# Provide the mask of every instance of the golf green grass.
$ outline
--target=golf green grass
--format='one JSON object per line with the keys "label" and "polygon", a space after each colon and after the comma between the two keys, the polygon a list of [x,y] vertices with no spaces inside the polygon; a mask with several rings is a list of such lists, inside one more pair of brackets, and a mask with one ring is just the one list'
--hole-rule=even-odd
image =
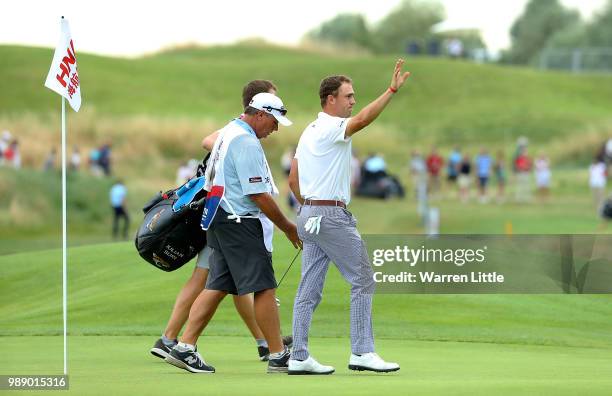
{"label": "golf green grass", "polygon": [[[171,274],[158,271],[138,257],[131,242],[77,247],[69,250],[68,303],[70,393],[81,395],[182,394],[269,394],[272,390],[294,394],[470,394],[507,394],[604,395],[612,392],[612,334],[611,295],[376,295],[374,301],[374,327],[378,352],[387,360],[400,362],[401,372],[384,375],[350,372],[347,367],[350,350],[349,331],[349,287],[332,266],[327,279],[323,301],[314,315],[311,337],[311,352],[319,361],[336,366],[337,372],[331,377],[300,378],[265,374],[265,363],[258,362],[254,342],[229,301],[223,303],[199,342],[199,347],[205,359],[218,370],[215,375],[192,375],[151,356],[148,351],[165,326],[176,295],[192,270],[192,263]],[[48,250],[0,256],[2,275],[0,279],[0,346],[3,351],[0,367],[1,374],[62,374],[61,250]],[[299,277],[299,259],[278,290],[283,333],[290,334],[292,302]],[[295,252],[279,236],[274,255],[277,276],[282,275]]]}
{"label": "golf green grass", "polygon": [[[70,395],[160,395],[164,394],[199,395],[268,395],[272,393],[302,395],[414,394],[419,395],[514,395],[518,394],[577,395],[609,395],[612,388],[612,349],[489,344],[475,343],[411,341],[402,339],[377,341],[377,347],[384,358],[401,363],[400,372],[385,374],[348,371],[349,339],[312,338],[312,353],[322,362],[336,366],[336,372],[330,376],[292,376],[265,373],[266,364],[258,361],[253,341],[246,337],[203,337],[200,342],[200,349],[204,358],[217,369],[215,374],[190,374],[148,354],[148,350],[155,340],[153,336],[75,336],[69,338]],[[0,363],[0,371],[4,374],[61,374],[63,369],[62,356],[62,336],[49,337],[0,337],[1,346],[5,356]]]}

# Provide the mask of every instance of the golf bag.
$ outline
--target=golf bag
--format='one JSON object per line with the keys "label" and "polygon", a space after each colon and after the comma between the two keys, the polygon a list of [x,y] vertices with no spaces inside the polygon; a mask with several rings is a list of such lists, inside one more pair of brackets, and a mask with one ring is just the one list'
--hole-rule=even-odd
{"label": "golf bag", "polygon": [[394,197],[403,198],[405,194],[404,189],[398,178],[385,172],[370,173],[368,172],[362,171],[361,181],[356,190],[356,195],[358,196],[383,199],[388,199]]}
{"label": "golf bag", "polygon": [[204,189],[204,174],[207,155],[198,169],[197,176],[178,188],[164,193],[158,192],[143,208],[145,216],[136,236],[135,245],[140,256],[149,263],[162,270],[168,272],[176,270],[194,258],[206,246],[206,233],[200,225],[207,192]]}

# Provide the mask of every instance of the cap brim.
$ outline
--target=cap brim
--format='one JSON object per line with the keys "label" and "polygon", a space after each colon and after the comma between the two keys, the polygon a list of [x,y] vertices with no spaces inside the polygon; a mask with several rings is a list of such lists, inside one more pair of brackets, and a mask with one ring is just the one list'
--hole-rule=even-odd
{"label": "cap brim", "polygon": [[281,115],[273,114],[272,114],[281,125],[286,126],[290,126],[292,125],[292,121],[291,121],[286,117]]}

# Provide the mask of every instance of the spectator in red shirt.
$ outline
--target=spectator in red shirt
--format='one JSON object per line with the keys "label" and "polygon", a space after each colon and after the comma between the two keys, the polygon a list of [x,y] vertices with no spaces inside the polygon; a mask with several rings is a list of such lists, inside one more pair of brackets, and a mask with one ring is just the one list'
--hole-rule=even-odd
{"label": "spectator in red shirt", "polygon": [[429,155],[426,160],[426,164],[429,177],[429,181],[430,193],[434,193],[438,191],[440,187],[440,172],[443,166],[444,161],[442,157],[438,153],[436,148],[434,147]]}
{"label": "spectator in red shirt", "polygon": [[516,200],[519,202],[526,202],[531,200],[531,178],[532,160],[527,154],[527,147],[521,147],[514,161],[514,167],[516,174]]}

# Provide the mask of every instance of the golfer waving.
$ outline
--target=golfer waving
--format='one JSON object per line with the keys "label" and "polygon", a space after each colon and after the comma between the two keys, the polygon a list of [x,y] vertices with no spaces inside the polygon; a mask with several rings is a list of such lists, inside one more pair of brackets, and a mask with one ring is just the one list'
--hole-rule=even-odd
{"label": "golfer waving", "polygon": [[396,62],[389,87],[379,97],[364,108],[355,117],[350,117],[356,101],[351,79],[343,75],[329,76],[321,82],[319,93],[322,109],[316,120],[307,126],[300,139],[292,165],[289,180],[290,187],[302,204],[297,223],[299,236],[303,243],[301,278],[294,304],[293,321],[294,346],[288,369],[289,374],[332,374],[334,367],[321,365],[309,355],[307,342],[313,311],[321,300],[324,282],[330,261],[334,262],[343,276],[351,285],[350,321],[351,325],[351,354],[348,369],[386,372],[399,370],[399,364],[386,362],[375,353],[371,318],[372,298],[375,286],[366,248],[356,228],[356,219],[346,208],[350,200],[351,144],[352,136],[375,120],[402,86],[411,73],[401,71],[404,61],[400,59]]}

